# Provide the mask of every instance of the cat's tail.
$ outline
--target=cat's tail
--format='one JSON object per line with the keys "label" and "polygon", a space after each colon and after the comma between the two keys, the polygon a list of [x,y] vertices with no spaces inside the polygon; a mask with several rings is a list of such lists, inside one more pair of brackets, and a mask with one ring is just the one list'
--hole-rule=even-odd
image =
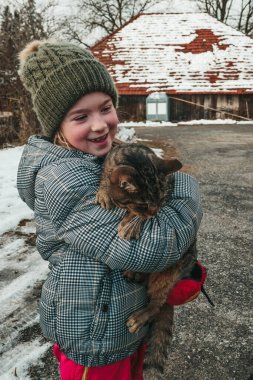
{"label": "cat's tail", "polygon": [[167,357],[168,351],[172,338],[173,323],[174,311],[174,307],[166,303],[162,307],[159,313],[153,321],[151,326],[150,335],[147,344],[148,346],[147,351],[145,356],[144,369],[145,372],[156,371],[163,373],[165,364]]}

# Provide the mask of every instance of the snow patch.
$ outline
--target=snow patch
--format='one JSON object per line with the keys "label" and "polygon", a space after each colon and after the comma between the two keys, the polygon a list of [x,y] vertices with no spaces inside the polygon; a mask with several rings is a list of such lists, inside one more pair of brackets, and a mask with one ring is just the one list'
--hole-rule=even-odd
{"label": "snow patch", "polygon": [[[1,360],[0,375],[0,380],[29,380],[30,378],[28,371],[29,367],[38,363],[48,349],[51,345],[50,343],[46,343],[42,344],[40,339],[32,340],[34,341],[18,344],[11,352],[5,352],[2,356]],[[24,358],[24,353],[25,355],[25,361]]]}
{"label": "snow patch", "polygon": [[197,120],[193,120],[189,121],[178,122],[177,126],[184,125],[215,125],[213,124],[225,125],[244,124],[252,124],[252,121],[238,121],[231,119],[218,119],[212,120],[201,119]]}
{"label": "snow patch", "polygon": [[122,141],[127,142],[132,142],[135,137],[135,130],[132,128],[124,128],[126,127],[122,124],[120,124],[119,127],[119,129],[117,133],[116,138],[117,138]]}
{"label": "snow patch", "polygon": [[0,150],[0,235],[16,227],[19,222],[24,218],[31,219],[33,218],[33,213],[28,207],[20,198],[17,190],[16,181],[17,172],[19,161],[24,147],[17,147],[15,148],[11,148]]}

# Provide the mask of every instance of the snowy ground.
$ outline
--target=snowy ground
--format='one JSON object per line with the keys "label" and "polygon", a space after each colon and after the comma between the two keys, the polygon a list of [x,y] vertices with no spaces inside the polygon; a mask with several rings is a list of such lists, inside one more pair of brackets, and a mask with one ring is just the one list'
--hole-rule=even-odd
{"label": "snowy ground", "polygon": [[22,151],[23,147],[11,148],[0,151],[0,256],[1,260],[0,281],[0,306],[1,310],[0,315],[1,326],[0,338],[1,336],[0,347],[1,358],[0,375],[0,380],[27,379],[27,370],[29,366],[36,362],[48,348],[48,343],[42,344],[39,339],[22,343],[21,332],[38,322],[38,317],[36,304],[38,299],[31,300],[29,308],[27,305],[27,297],[31,297],[31,291],[35,291],[36,289],[46,277],[47,269],[47,263],[42,261],[35,248],[35,228],[34,223],[29,221],[33,218],[33,214],[25,204],[20,200],[16,187],[16,175],[18,164]]}

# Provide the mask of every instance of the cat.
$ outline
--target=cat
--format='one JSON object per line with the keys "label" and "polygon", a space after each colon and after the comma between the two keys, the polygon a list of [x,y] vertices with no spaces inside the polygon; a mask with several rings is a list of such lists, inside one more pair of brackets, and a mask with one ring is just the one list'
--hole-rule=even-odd
{"label": "cat", "polygon": [[[156,215],[169,198],[173,188],[173,173],[179,170],[183,165],[175,158],[164,160],[156,156],[153,150],[142,144],[128,144],[124,143],[115,145],[105,159],[104,165],[96,200],[104,208],[110,209],[115,206],[128,210],[118,226],[118,235],[125,240],[138,239],[141,233],[141,228],[144,221]],[[128,328],[131,333],[135,333],[147,323],[151,323],[150,334],[148,338],[148,349],[145,359],[145,367],[163,372],[164,365],[167,355],[167,349],[172,337],[174,307],[166,303],[168,293],[180,279],[189,275],[196,261],[197,251],[195,241],[181,259],[164,271],[159,273],[148,274],[131,272],[124,272],[124,276],[129,280],[141,282],[146,282],[150,301],[147,307],[132,314],[127,321]]]}
{"label": "cat", "polygon": [[119,236],[123,239],[138,239],[140,233],[142,221],[148,219],[156,214],[165,202],[172,188],[172,178],[170,174],[180,169],[182,165],[177,159],[163,160],[156,156],[154,152],[146,146],[139,144],[117,144],[111,151],[106,158],[98,192],[95,200],[104,208],[111,208],[115,206],[125,209],[128,211],[121,222],[118,229]]}

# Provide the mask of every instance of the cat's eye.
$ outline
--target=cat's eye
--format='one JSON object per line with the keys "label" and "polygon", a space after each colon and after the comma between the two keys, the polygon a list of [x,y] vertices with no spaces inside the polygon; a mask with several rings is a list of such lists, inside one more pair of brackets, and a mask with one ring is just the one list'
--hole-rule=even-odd
{"label": "cat's eye", "polygon": [[129,200],[118,200],[118,205],[119,203],[122,207],[126,206],[129,206],[130,204],[129,205]]}
{"label": "cat's eye", "polygon": [[137,204],[136,209],[140,211],[144,211],[148,210],[148,205],[146,204],[142,204],[144,205],[138,205]]}

